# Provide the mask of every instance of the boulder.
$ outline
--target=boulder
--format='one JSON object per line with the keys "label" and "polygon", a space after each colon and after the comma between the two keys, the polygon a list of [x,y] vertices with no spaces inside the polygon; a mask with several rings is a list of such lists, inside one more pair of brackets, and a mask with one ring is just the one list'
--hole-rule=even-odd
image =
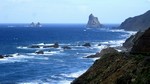
{"label": "boulder", "polygon": [[91,47],[91,44],[90,43],[86,43],[81,46],[90,47]]}
{"label": "boulder", "polygon": [[150,28],[150,10],[145,13],[141,15],[133,17],[131,17],[127,19],[123,22],[121,24],[119,27],[119,28],[129,31],[140,31],[138,30],[145,31],[149,26]]}
{"label": "boulder", "polygon": [[44,54],[44,51],[40,50],[39,50],[34,53],[38,54]]}
{"label": "boulder", "polygon": [[88,28],[100,28],[102,26],[99,21],[97,17],[93,17],[95,16],[92,14],[91,15],[90,13],[88,22],[86,26]]}

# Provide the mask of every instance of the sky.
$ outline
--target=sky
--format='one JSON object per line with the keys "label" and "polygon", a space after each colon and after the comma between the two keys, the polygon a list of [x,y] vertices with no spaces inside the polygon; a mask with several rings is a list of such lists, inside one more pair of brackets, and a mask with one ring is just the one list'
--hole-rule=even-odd
{"label": "sky", "polygon": [[150,10],[150,0],[0,0],[0,23],[29,23],[33,22],[50,23],[87,23],[88,19],[88,17],[91,13],[95,16],[99,18],[100,23],[119,23],[123,22],[126,18],[136,16],[144,13],[149,10]]}

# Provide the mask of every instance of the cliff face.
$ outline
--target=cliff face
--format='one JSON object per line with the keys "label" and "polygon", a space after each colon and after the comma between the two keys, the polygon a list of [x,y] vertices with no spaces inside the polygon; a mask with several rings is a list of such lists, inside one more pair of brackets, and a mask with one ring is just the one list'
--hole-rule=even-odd
{"label": "cliff face", "polygon": [[90,13],[88,22],[86,26],[88,28],[100,28],[101,26],[101,25],[97,17],[93,17],[95,16],[92,14],[91,15]]}
{"label": "cliff face", "polygon": [[[95,63],[82,75],[78,78],[73,81],[72,84],[149,84],[150,82],[150,28],[144,32],[141,36],[137,38],[138,37],[133,38],[132,40],[134,43],[130,53],[118,52],[111,53],[105,54],[99,59],[95,61]],[[130,54],[131,53],[133,54]]]}
{"label": "cliff face", "polygon": [[140,31],[138,32],[134,35],[132,35],[123,43],[123,47],[126,48],[127,51],[130,51],[134,44],[134,42],[135,42],[142,36],[144,32]]}
{"label": "cliff face", "polygon": [[98,60],[89,68],[87,72],[86,72],[78,78],[73,81],[72,84],[148,84],[150,81],[150,62],[149,64],[150,59],[143,56],[129,56],[128,54],[128,58],[126,54],[119,53],[115,53],[113,54],[107,54],[103,56],[102,57],[102,58]]}
{"label": "cliff face", "polygon": [[150,28],[147,30],[146,30],[144,34],[135,42],[134,43],[133,47],[131,51],[131,53],[136,54],[142,54],[147,55],[145,54],[150,55]]}
{"label": "cliff face", "polygon": [[127,19],[123,22],[122,23],[119,28],[124,29],[128,31],[133,31],[146,30],[149,26],[150,28],[150,10],[145,13],[141,15],[133,17],[131,17]]}

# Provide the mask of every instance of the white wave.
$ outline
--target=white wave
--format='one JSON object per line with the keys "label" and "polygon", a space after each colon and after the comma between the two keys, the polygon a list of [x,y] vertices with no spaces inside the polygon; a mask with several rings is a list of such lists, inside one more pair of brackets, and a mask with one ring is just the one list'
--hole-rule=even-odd
{"label": "white wave", "polygon": [[87,57],[91,55],[94,55],[96,53],[82,53],[85,55],[83,57],[79,57],[82,59]]}
{"label": "white wave", "polygon": [[96,61],[98,59],[100,59],[100,57],[95,57],[97,58],[91,58],[91,60]]}
{"label": "white wave", "polygon": [[38,44],[34,44],[37,45],[42,46],[46,44],[44,43],[40,43]]}
{"label": "white wave", "polygon": [[125,31],[131,35],[133,35],[137,33],[137,31]]}
{"label": "white wave", "polygon": [[122,46],[122,45],[125,41],[127,39],[124,39],[120,40],[113,40],[105,42],[101,42],[101,44],[105,45],[109,45],[111,47]]}
{"label": "white wave", "polygon": [[56,81],[54,80],[50,80],[47,82],[45,82],[41,80],[35,80],[30,82],[26,82],[18,83],[19,84],[69,84],[73,81],[65,80],[60,80]]}
{"label": "white wave", "polygon": [[24,62],[29,61],[26,59],[33,59],[34,57],[33,56],[29,56],[16,53],[15,54],[11,54],[12,57],[6,57],[2,59],[0,59],[0,63],[9,63],[20,62]]}
{"label": "white wave", "polygon": [[17,47],[17,49],[30,49],[28,47],[24,47],[21,46]]}
{"label": "white wave", "polygon": [[51,55],[60,54],[60,51],[53,51],[47,52],[49,51],[44,51],[44,54],[40,54],[32,53],[27,53],[27,55],[32,56],[39,56],[37,55],[42,56],[47,56]]}
{"label": "white wave", "polygon": [[54,84],[71,84],[72,81],[66,80],[62,80],[57,83]]}
{"label": "white wave", "polygon": [[107,31],[116,32],[127,32],[123,29],[112,29],[110,30]]}
{"label": "white wave", "polygon": [[44,60],[48,60],[50,58],[46,57],[34,57],[34,59]]}
{"label": "white wave", "polygon": [[34,80],[36,81],[29,82],[17,83],[20,84],[50,84],[52,83],[46,82],[41,81],[43,80]]}
{"label": "white wave", "polygon": [[97,48],[99,51],[103,49],[104,48],[106,48],[106,45],[97,46],[99,45],[97,44],[96,43],[93,47],[93,48]]}
{"label": "white wave", "polygon": [[76,78],[80,76],[81,75],[87,71],[85,70],[81,70],[83,71],[80,71],[68,74],[61,74],[62,76],[67,77]]}

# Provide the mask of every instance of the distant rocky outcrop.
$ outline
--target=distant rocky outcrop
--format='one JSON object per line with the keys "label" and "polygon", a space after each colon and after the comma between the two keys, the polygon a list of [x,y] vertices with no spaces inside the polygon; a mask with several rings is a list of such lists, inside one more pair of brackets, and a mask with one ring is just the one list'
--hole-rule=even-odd
{"label": "distant rocky outcrop", "polygon": [[30,24],[30,27],[35,27],[36,24],[33,22]]}
{"label": "distant rocky outcrop", "polygon": [[86,43],[81,46],[87,47],[91,47],[91,44],[90,43]]}
{"label": "distant rocky outcrop", "polygon": [[145,13],[141,15],[133,17],[131,17],[127,19],[123,22],[122,23],[119,28],[124,29],[128,31],[139,31],[140,30],[141,31],[146,30],[149,26],[150,28],[150,10]]}
{"label": "distant rocky outcrop", "polygon": [[87,56],[86,58],[91,58],[100,57],[106,54],[115,53],[119,52],[113,48],[109,47],[108,48],[102,49],[101,52],[99,52],[94,55]]}
{"label": "distant rocky outcrop", "polygon": [[39,22],[34,26],[38,27],[42,27],[41,23]]}
{"label": "distant rocky outcrop", "polygon": [[88,22],[86,26],[88,28],[98,28],[102,27],[102,26],[99,21],[97,17],[93,17],[95,16],[92,14],[91,15],[90,13]]}
{"label": "distant rocky outcrop", "polygon": [[30,25],[30,27],[42,27],[41,23],[40,22],[36,23],[32,22]]}
{"label": "distant rocky outcrop", "polygon": [[150,26],[149,29],[145,31],[143,35],[136,41],[135,40],[132,50],[131,48],[131,53],[134,54],[139,54],[150,55]]}

